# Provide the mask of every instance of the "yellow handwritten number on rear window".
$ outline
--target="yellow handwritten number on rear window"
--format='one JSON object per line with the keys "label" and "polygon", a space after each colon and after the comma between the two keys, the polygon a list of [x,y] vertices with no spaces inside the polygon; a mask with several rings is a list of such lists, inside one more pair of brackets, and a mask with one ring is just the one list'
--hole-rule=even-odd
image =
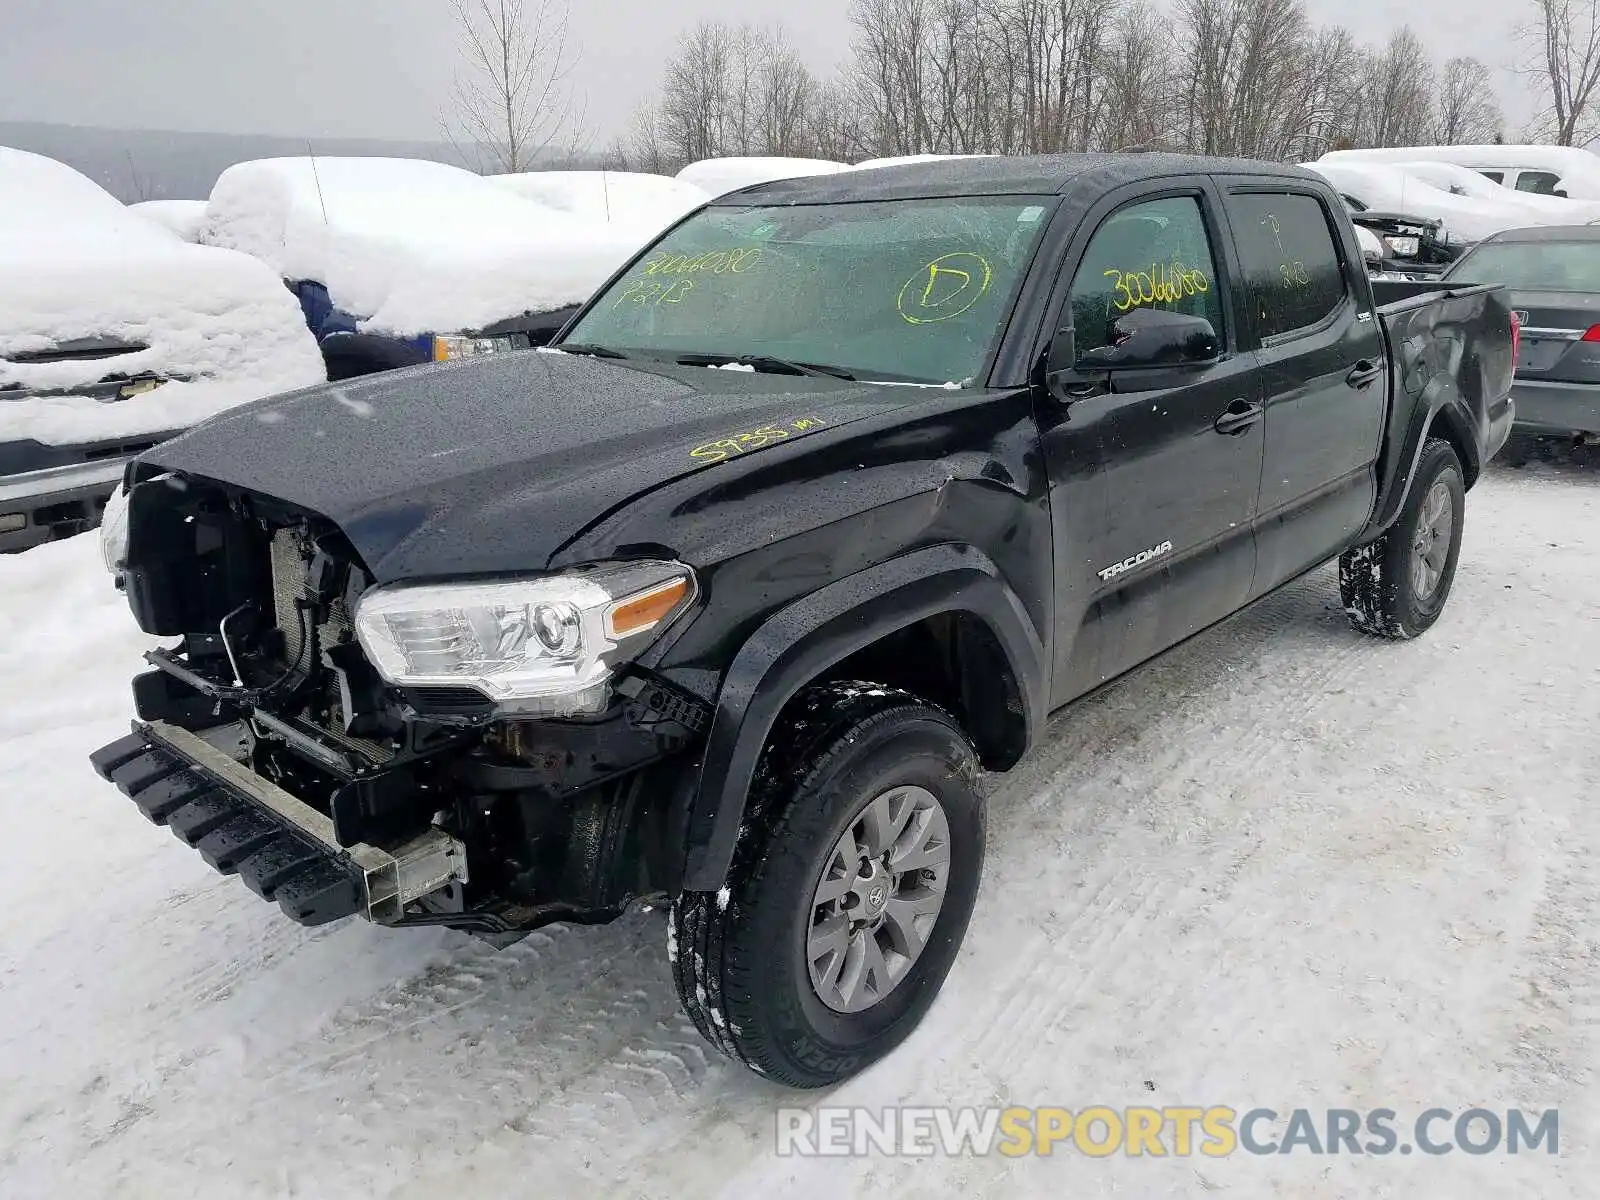
{"label": "yellow handwritten number on rear window", "polygon": [[914,326],[950,320],[967,313],[988,291],[992,277],[991,265],[983,256],[969,252],[955,252],[935,259],[905,282],[897,296],[897,308],[904,320]]}

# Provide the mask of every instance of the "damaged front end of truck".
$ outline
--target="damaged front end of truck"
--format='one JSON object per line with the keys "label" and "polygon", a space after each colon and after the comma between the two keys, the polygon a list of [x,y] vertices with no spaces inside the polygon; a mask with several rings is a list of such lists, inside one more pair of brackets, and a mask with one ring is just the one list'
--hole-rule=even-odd
{"label": "damaged front end of truck", "polygon": [[681,867],[684,771],[654,770],[693,746],[710,720],[705,703],[632,665],[632,658],[696,604],[695,574],[681,563],[654,560],[611,563],[540,576],[453,579],[446,583],[378,584],[343,531],[326,518],[263,494],[180,472],[141,465],[107,524],[110,563],[143,631],[179,641],[147,655],[152,669],[136,678],[134,731],[93,755],[94,768],[209,862],[309,926],[356,914],[385,925],[443,925],[493,937],[514,936],[551,922],[610,920],[635,899],[667,895]]}

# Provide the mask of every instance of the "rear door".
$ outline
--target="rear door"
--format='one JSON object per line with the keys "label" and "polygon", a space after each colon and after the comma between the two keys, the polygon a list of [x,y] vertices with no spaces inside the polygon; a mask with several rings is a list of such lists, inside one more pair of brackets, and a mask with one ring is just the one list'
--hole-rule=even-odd
{"label": "rear door", "polygon": [[[1040,422],[1052,481],[1052,513],[1056,532],[1058,616],[1056,703],[1063,702],[1132,667],[1242,605],[1254,574],[1252,526],[1261,465],[1262,435],[1254,356],[1238,349],[1225,230],[1219,219],[1220,197],[1205,179],[1114,201],[1090,214],[1088,243],[1070,254],[1056,311],[1069,315],[1079,355],[1106,342],[1111,319],[1136,307],[1156,307],[1207,318],[1222,340],[1222,358],[1212,364],[1084,377],[1078,396],[1065,404],[1046,396]],[[1099,503],[1088,509],[1083,481],[1093,454]]]}
{"label": "rear door", "polygon": [[1260,595],[1338,553],[1368,523],[1377,493],[1376,465],[1386,408],[1387,360],[1360,261],[1331,208],[1333,201],[1312,184],[1280,179],[1230,182],[1226,208],[1239,252],[1244,299],[1260,362],[1265,409],[1264,459],[1256,527],[1257,563],[1253,594]]}

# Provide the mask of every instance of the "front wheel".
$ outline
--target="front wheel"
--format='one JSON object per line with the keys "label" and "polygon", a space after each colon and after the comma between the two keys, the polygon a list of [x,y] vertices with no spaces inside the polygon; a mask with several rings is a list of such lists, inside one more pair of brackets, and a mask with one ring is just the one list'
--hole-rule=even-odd
{"label": "front wheel", "polygon": [[1393,639],[1410,639],[1430,628],[1442,612],[1452,586],[1460,549],[1465,513],[1465,490],[1461,464],[1453,448],[1444,439],[1432,438],[1427,441],[1397,522],[1376,541],[1344,553],[1339,560],[1339,583],[1342,602],[1353,625],[1362,632]]}
{"label": "front wheel", "polygon": [[670,949],[680,1000],[704,1037],[731,1058],[792,1087],[819,1087],[847,1078],[888,1053],[914,1029],[940,989],[959,948],[976,896],[983,860],[984,810],[976,785],[977,761],[968,739],[945,713],[907,694],[867,684],[834,684],[808,692],[764,756],[762,784],[725,888],[716,893],[686,893],[674,904]]}

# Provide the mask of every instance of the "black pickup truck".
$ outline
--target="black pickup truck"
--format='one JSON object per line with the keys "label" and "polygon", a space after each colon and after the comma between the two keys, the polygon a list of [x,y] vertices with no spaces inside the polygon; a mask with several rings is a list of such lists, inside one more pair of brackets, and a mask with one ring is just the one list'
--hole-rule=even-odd
{"label": "black pickup truck", "polygon": [[1257,163],[1137,154],[932,162],[763,185],[717,199],[670,230],[613,278],[548,348],[302,390],[218,417],[136,459],[104,529],[107,554],[143,630],[175,639],[134,682],[134,732],[92,755],[97,770],[210,862],[308,925],[356,914],[393,926],[445,925],[504,941],[551,921],[605,922],[636,904],[671,905],[667,946],[684,1006],[708,1040],[755,1071],[801,1087],[853,1074],[901,1041],[926,1012],[958,952],[979,885],[986,829],[979,777],[1019,762],[1054,711],[1334,557],[1344,606],[1361,631],[1401,639],[1427,630],[1450,594],[1468,491],[1512,425],[1513,319],[1499,289],[1401,285],[1392,304],[1376,304],[1349,219],[1332,188],[1307,172]]}

